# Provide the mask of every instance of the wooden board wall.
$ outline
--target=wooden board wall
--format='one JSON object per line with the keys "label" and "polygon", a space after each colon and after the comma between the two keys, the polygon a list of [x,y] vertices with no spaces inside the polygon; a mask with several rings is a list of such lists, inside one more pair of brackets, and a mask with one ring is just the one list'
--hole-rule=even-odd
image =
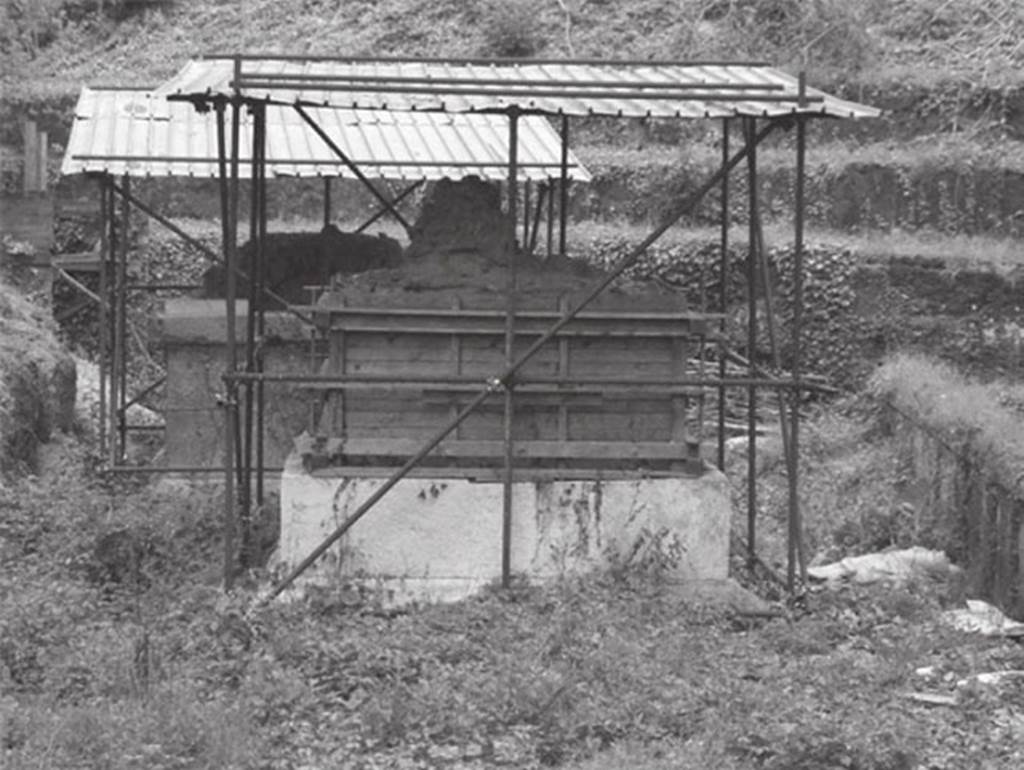
{"label": "wooden board wall", "polygon": [[[649,464],[661,468],[697,458],[699,389],[667,386],[684,375],[687,360],[695,355],[704,324],[679,313],[593,314],[548,343],[524,366],[517,380],[513,437],[526,464],[543,465],[547,459],[579,467],[588,463],[600,468]],[[395,378],[395,382],[335,388],[324,386],[318,433],[342,439],[346,461],[380,461],[406,456],[445,425],[505,367],[503,317],[456,310],[403,317],[400,311],[385,317],[376,309],[338,308],[324,326],[329,341],[322,374]],[[482,465],[498,463],[503,432],[503,397],[497,393],[462,423],[443,448],[444,463]],[[514,353],[521,354],[554,319],[534,316],[520,321],[524,334],[515,339]],[[613,387],[581,386],[578,380],[617,380]],[[411,378],[437,378],[437,382],[416,384],[399,382]],[[652,383],[667,384],[656,393]]]}

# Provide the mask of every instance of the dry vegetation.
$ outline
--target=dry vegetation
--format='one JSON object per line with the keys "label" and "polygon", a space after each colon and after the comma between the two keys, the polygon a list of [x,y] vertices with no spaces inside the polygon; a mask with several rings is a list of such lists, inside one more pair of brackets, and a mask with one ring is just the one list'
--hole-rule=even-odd
{"label": "dry vegetation", "polygon": [[[770,581],[760,589],[778,600],[777,616],[751,615],[686,599],[651,563],[538,589],[523,585],[450,606],[386,612],[344,585],[254,611],[250,585],[227,597],[220,592],[217,493],[100,479],[86,445],[67,439],[50,446],[38,475],[14,479],[2,493],[0,596],[0,756],[10,768],[414,768],[418,767],[725,768],[902,770],[1018,767],[1024,758],[1024,692],[1018,679],[993,688],[971,682],[978,673],[1024,668],[1024,647],[952,631],[940,614],[962,598],[960,585],[926,577],[901,587],[815,589],[786,601]],[[804,432],[804,492],[809,554],[824,559],[920,541],[893,491],[899,467],[895,441],[878,431],[873,403],[864,399],[813,414]],[[879,375],[879,391],[923,395],[930,423],[991,425],[988,406],[966,414],[953,397],[968,395],[976,405],[994,394],[921,360],[898,359]],[[778,570],[784,553],[784,476],[769,466],[762,481],[759,553]],[[936,697],[938,706],[910,700],[912,692]]]}
{"label": "dry vegetation", "polygon": [[933,81],[938,63],[945,77],[979,78],[987,83],[1012,82],[1024,57],[1020,43],[1024,12],[1015,0],[902,0],[893,3],[880,0],[689,0],[681,3],[664,0],[382,0],[155,0],[148,2],[114,0],[14,0],[5,6],[0,42],[6,86],[40,92],[75,91],[82,82],[150,83],[170,75],[185,58],[206,52],[254,50],[317,54],[330,53],[477,56],[606,56],[609,50],[620,56],[642,58],[753,57],[792,67],[808,66],[819,80],[870,71],[877,80],[887,72]]}
{"label": "dry vegetation", "polygon": [[[24,479],[4,495],[4,569],[0,575],[0,756],[9,768],[399,768],[436,767],[837,768],[872,770],[1020,766],[1024,693],[1013,683],[999,688],[955,684],[981,672],[1024,667],[1020,645],[967,636],[943,626],[938,613],[955,597],[947,585],[926,580],[903,587],[812,592],[781,606],[778,618],[746,616],[689,602],[650,569],[486,595],[458,604],[397,613],[362,604],[345,586],[252,612],[247,591],[226,598],[216,589],[217,535],[210,527],[218,501],[200,494],[106,485],[88,473],[88,456],[68,445],[52,456],[45,477]],[[913,703],[905,693],[924,691],[949,698],[943,707]],[[934,665],[930,679],[914,671]]]}

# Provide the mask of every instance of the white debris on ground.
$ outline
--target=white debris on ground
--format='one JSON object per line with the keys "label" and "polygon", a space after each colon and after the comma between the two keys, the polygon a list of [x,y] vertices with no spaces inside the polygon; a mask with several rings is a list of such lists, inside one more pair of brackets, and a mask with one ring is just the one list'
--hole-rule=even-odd
{"label": "white debris on ground", "polygon": [[956,629],[970,633],[978,633],[985,636],[1017,637],[1024,638],[1024,623],[1013,620],[1007,616],[996,607],[986,602],[979,600],[966,600],[966,608],[945,611],[942,616],[945,621]]}
{"label": "white debris on ground", "polygon": [[959,576],[962,571],[950,562],[945,553],[916,546],[911,548],[849,557],[832,564],[808,568],[807,573],[812,580],[830,582],[846,581],[863,584],[886,581],[901,582],[914,578],[947,578]]}

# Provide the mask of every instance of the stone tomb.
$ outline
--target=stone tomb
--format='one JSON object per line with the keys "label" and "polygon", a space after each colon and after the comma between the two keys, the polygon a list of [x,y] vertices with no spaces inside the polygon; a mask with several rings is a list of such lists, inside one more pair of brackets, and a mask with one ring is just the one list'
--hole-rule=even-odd
{"label": "stone tomb", "polygon": [[[282,462],[280,562],[285,569],[300,561],[506,367],[505,317],[510,266],[516,273],[514,357],[527,348],[602,277],[597,268],[562,256],[540,261],[505,242],[497,196],[489,186],[472,180],[436,185],[399,266],[337,277],[313,310],[316,346],[309,348],[309,333],[277,313],[268,314],[267,371],[323,374],[364,380],[347,384],[267,385],[267,463]],[[515,386],[513,431],[514,461],[511,570],[536,580],[627,563],[661,570],[682,580],[721,580],[727,572],[730,497],[723,476],[700,462],[702,392],[678,381],[693,370],[713,319],[686,310],[678,293],[628,284],[613,286],[537,353],[522,370]],[[312,581],[354,579],[382,588],[386,601],[459,598],[500,576],[504,453],[504,394],[496,391],[409,476],[401,481],[303,578]],[[169,398],[183,408],[178,426],[169,415],[168,456],[172,463],[221,462],[222,419],[188,413],[188,403],[212,404],[220,386],[217,360],[223,360],[223,307],[180,303],[167,311]]]}

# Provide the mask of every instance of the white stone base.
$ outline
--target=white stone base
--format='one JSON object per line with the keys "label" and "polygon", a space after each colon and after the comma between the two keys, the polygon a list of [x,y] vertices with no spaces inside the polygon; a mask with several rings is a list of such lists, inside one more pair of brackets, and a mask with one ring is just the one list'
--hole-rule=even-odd
{"label": "white stone base", "polygon": [[[724,580],[727,576],[731,504],[726,478],[711,468],[699,477],[514,483],[511,564],[513,573],[537,581],[629,564],[659,566],[672,580]],[[325,584],[354,580],[380,589],[387,602],[458,600],[501,578],[502,483],[458,479],[404,478],[302,577],[304,581]],[[281,484],[281,532],[279,558],[286,570],[302,560],[384,483],[384,478],[317,478],[303,471],[297,455],[287,461]]]}

